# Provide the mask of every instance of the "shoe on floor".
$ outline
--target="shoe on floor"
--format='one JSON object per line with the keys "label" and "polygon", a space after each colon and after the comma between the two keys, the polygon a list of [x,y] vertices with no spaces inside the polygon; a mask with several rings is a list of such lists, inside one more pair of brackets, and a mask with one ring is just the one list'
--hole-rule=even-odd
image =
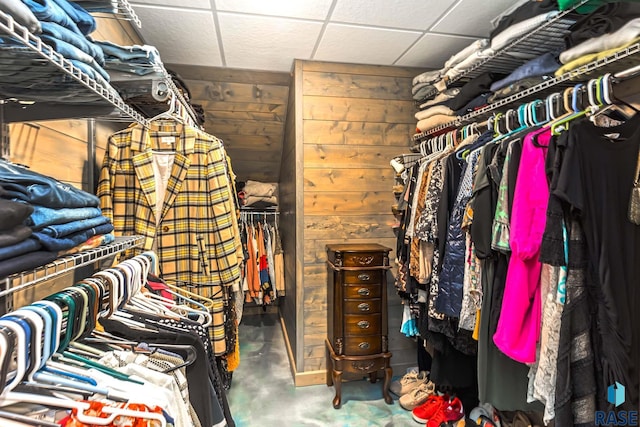
{"label": "shoe on floor", "polygon": [[456,396],[454,398],[448,401],[445,400],[438,410],[433,416],[429,418],[426,424],[426,427],[441,427],[441,425],[450,425],[452,424],[456,426],[458,421],[464,419],[464,412],[461,401]]}
{"label": "shoe on floor", "polygon": [[441,411],[441,409],[449,400],[448,396],[433,395],[428,397],[426,401],[412,410],[412,415],[415,421],[424,425],[436,414]]}
{"label": "shoe on floor", "polygon": [[431,396],[435,393],[435,385],[431,381],[427,381],[420,384],[410,392],[405,394],[400,397],[399,402],[402,407],[406,410],[411,411],[418,406],[422,404]]}
{"label": "shoe on floor", "polygon": [[406,374],[400,379],[392,382],[390,386],[390,391],[398,396],[402,396],[410,392],[424,382],[428,381],[427,372],[419,372],[411,371]]}

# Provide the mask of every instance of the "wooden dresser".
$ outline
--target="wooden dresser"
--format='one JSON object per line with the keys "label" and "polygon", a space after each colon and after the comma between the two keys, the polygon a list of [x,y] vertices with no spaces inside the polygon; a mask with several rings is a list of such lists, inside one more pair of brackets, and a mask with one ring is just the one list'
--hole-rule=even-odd
{"label": "wooden dresser", "polygon": [[341,405],[341,382],[343,373],[360,374],[368,374],[371,382],[376,383],[378,371],[384,370],[383,397],[388,404],[393,402],[389,394],[389,386],[392,374],[390,363],[391,354],[388,350],[387,297],[386,272],[390,268],[388,255],[391,249],[377,244],[333,244],[326,246],[327,254],[328,278],[327,301],[328,305],[327,370],[327,386],[335,385],[336,394],[333,400],[333,406],[338,409]]}

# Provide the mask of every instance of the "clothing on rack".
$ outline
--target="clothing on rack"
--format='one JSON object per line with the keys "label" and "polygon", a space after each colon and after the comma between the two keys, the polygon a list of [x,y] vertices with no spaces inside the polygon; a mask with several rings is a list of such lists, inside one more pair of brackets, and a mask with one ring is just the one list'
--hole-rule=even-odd
{"label": "clothing on rack", "polygon": [[[478,399],[502,410],[544,410],[545,423],[555,419],[556,425],[593,425],[596,410],[608,410],[606,388],[617,381],[627,387],[627,402],[618,410],[630,410],[638,405],[638,378],[640,355],[640,320],[634,307],[640,304],[636,283],[640,275],[634,256],[640,248],[640,229],[628,219],[629,200],[640,153],[640,114],[623,120],[607,106],[615,99],[607,77],[570,89],[575,100],[566,115],[555,119],[557,112],[537,113],[538,118],[526,113],[539,104],[555,110],[549,102],[535,101],[488,120],[492,130],[470,140],[456,134],[478,131],[468,126],[420,144],[422,159],[404,172],[403,198],[396,208],[400,215],[396,261],[398,265],[397,289],[406,307],[402,324],[416,324],[419,336],[434,348],[431,379],[439,385],[453,387],[462,393],[477,380]],[[447,140],[446,146],[437,146],[438,140]]]}
{"label": "clothing on rack", "polygon": [[244,302],[254,302],[259,305],[268,305],[276,302],[276,298],[285,296],[283,253],[281,241],[277,224],[278,220],[276,211],[257,212],[253,211],[241,211],[240,230],[246,260],[243,271],[243,284]]}
{"label": "clothing on rack", "polygon": [[[101,172],[98,191],[104,215],[112,219],[116,236],[138,234],[146,237],[141,251],[154,249],[158,252],[159,266],[164,280],[173,285],[185,287],[216,302],[211,311],[214,318],[210,330],[216,355],[221,355],[233,350],[225,341],[224,307],[230,297],[229,289],[240,284],[240,266],[243,256],[227,167],[225,150],[220,140],[197,129],[172,120],[157,120],[147,129],[140,125],[134,125],[110,137]],[[168,155],[172,163],[160,164]]]}
{"label": "clothing on rack", "polygon": [[[103,270],[75,285],[0,317],[0,360],[6,361],[15,354],[17,364],[0,363],[2,378],[16,377],[11,382],[4,383],[0,399],[3,415],[8,416],[15,412],[24,417],[38,416],[38,422],[67,426],[95,425],[92,417],[102,417],[101,425],[131,425],[200,427],[204,426],[221,427],[234,425],[215,360],[212,345],[205,327],[209,313],[172,299],[158,298],[142,290],[147,284],[148,273],[156,260],[156,255],[146,252],[109,269]],[[34,407],[23,407],[24,403],[38,404]]]}

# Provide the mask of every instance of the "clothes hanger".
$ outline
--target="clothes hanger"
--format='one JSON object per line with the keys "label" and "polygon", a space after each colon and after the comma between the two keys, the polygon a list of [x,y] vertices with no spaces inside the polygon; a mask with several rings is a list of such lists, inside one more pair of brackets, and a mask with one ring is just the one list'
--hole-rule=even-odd
{"label": "clothes hanger", "polygon": [[580,83],[575,85],[572,91],[572,101],[571,106],[573,113],[559,118],[551,123],[551,133],[554,135],[558,135],[567,130],[570,122],[585,115],[587,110],[582,110],[578,105],[578,97],[582,90],[584,84]]}
{"label": "clothes hanger", "polygon": [[110,406],[104,406],[100,411],[108,417],[98,417],[86,415],[85,412],[91,408],[89,403],[35,394],[16,392],[9,392],[4,395],[0,395],[0,405],[5,405],[19,403],[32,403],[52,407],[64,408],[68,409],[75,410],[75,416],[79,422],[90,425],[112,425],[116,418],[120,416],[126,416],[136,418],[155,420],[159,422],[161,427],[166,427],[166,419],[162,415],[150,412],[137,411]]}

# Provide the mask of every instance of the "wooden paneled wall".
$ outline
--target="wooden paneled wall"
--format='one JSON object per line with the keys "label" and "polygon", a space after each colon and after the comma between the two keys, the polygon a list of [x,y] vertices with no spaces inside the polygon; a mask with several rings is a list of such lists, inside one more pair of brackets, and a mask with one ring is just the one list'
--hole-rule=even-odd
{"label": "wooden paneled wall", "polygon": [[302,305],[301,300],[302,295],[297,285],[301,280],[302,270],[296,255],[301,252],[302,241],[298,238],[302,224],[302,216],[297,207],[301,198],[302,190],[300,170],[302,163],[302,153],[297,144],[301,136],[300,111],[295,107],[300,101],[300,89],[299,74],[294,73],[289,92],[286,123],[284,132],[279,188],[280,228],[284,253],[286,297],[280,302],[280,313],[292,370],[295,376],[297,369],[297,361],[302,359],[300,351],[303,331],[299,323],[299,309]]}
{"label": "wooden paneled wall", "polygon": [[[301,74],[300,103],[295,105],[300,114],[299,123],[302,127],[302,141],[297,144],[303,155],[303,163],[297,172],[303,177],[303,193],[297,211],[303,214],[303,227],[298,239],[302,241],[303,251],[297,257],[303,268],[302,283],[298,283],[298,293],[302,293],[302,305],[299,309],[299,326],[303,327],[302,348],[303,360],[297,360],[298,372],[309,374],[317,372],[314,383],[322,382],[325,365],[324,340],[327,332],[326,265],[326,245],[330,243],[379,243],[395,249],[395,238],[391,228],[394,221],[390,206],[395,202],[393,195],[394,173],[388,162],[395,156],[408,151],[410,136],[415,128],[414,105],[411,100],[411,80],[420,70],[396,67],[372,66],[299,61],[295,72]],[[390,349],[393,353],[392,364],[400,373],[405,367],[416,364],[415,343],[400,334],[401,306],[390,279],[389,319]]]}

